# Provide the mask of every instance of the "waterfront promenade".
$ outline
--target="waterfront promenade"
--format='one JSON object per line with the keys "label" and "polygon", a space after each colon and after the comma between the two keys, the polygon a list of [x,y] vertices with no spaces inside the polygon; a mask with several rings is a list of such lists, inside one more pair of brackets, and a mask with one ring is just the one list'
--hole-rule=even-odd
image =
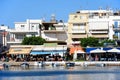
{"label": "waterfront promenade", "polygon": [[[94,66],[98,65],[103,64],[106,66],[120,66],[120,61],[82,61],[78,62],[72,61],[51,61],[47,62],[49,61],[44,61],[45,66],[48,66],[54,63],[55,64],[59,65],[60,66],[65,66],[66,63],[75,63],[75,66],[87,66],[85,65],[90,66]],[[10,62],[0,62],[0,64],[3,64],[4,63],[11,66],[18,66],[22,64],[23,63],[28,63],[30,66],[39,65],[39,63],[42,63],[40,61],[36,62],[38,61],[34,62],[16,62],[12,61]]]}

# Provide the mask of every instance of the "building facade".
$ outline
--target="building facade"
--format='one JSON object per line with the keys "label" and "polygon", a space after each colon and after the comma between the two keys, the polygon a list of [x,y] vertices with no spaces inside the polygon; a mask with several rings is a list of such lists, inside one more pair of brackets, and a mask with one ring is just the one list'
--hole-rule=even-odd
{"label": "building facade", "polygon": [[21,44],[21,43],[25,36],[27,37],[32,36],[39,36],[39,24],[43,23],[42,22],[41,20],[31,20],[27,19],[26,22],[15,22],[15,28],[10,30],[9,33],[10,38],[9,39],[7,42],[8,45],[17,45]]}
{"label": "building facade", "polygon": [[120,28],[119,30],[120,24],[120,11],[114,11],[109,9],[105,10],[99,9],[101,10],[82,10],[78,11],[75,13],[71,13],[69,16],[68,22],[66,23],[62,22],[64,21],[57,22],[54,15],[51,16],[51,18],[50,22],[45,22],[44,20],[40,19],[28,19],[24,22],[15,22],[15,28],[7,31],[9,31],[9,37],[6,39],[7,41],[6,45],[20,45],[22,41],[25,36],[29,37],[30,36],[40,36],[46,40],[49,43],[55,42],[60,45],[69,45],[80,44],[80,39],[82,38],[93,37],[97,38],[101,40],[106,39],[116,40],[120,40]]}
{"label": "building facade", "polygon": [[59,23],[51,21],[52,22],[47,22],[40,20],[35,20],[27,19],[26,22],[15,22],[15,29],[13,29],[9,30],[9,36],[10,36],[8,40],[7,39],[7,44],[10,45],[19,45],[21,44],[23,39],[25,38],[23,37],[38,36],[39,36],[43,38],[48,42],[57,42],[59,44],[63,44],[61,45],[65,44],[66,46],[67,42],[66,44],[67,40],[67,33],[65,29],[67,27],[67,23],[61,23],[61,22]]}
{"label": "building facade", "polygon": [[88,33],[88,14],[84,13],[81,13],[77,12],[69,15],[68,24],[68,44],[79,44],[80,41],[78,40],[81,38],[87,37],[88,36],[87,31]]}
{"label": "building facade", "polygon": [[110,39],[112,40],[116,38],[119,39],[119,35],[120,33],[119,29],[120,17],[120,12],[114,12],[114,11],[109,9],[107,10],[103,10],[99,9],[101,10],[82,10],[78,11],[75,13],[73,13],[69,15],[68,24],[68,41],[69,43],[67,44],[74,44],[72,43],[77,44],[75,43],[79,44],[81,44],[76,42],[76,41],[80,42],[79,40],[82,38],[90,37],[94,37],[100,39],[100,40],[103,39],[101,40],[106,39]]}
{"label": "building facade", "polygon": [[9,27],[4,25],[1,25],[0,28],[0,45],[3,46],[7,46],[7,43],[6,45],[7,42],[8,37],[9,39],[8,30],[9,32]]}

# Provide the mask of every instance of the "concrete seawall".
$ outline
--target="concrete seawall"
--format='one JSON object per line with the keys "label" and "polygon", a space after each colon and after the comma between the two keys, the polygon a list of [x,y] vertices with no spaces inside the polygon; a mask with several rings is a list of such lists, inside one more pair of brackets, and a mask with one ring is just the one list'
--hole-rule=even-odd
{"label": "concrete seawall", "polygon": [[[107,66],[120,66],[120,61],[88,61],[78,62],[68,61],[70,62],[67,61],[68,62],[64,61],[59,61],[61,62],[57,61],[51,61],[49,62],[44,62],[46,66],[49,65],[53,64],[51,63],[62,65],[60,66],[65,66],[65,64],[71,62],[69,63],[75,63],[75,66],[87,66],[85,65],[90,66],[94,66],[98,65],[103,64]],[[18,66],[23,63],[25,63],[23,62],[0,62],[0,64],[4,64],[3,63],[14,66]],[[28,65],[34,65],[32,66],[37,65],[38,65],[39,62],[25,62],[26,63],[30,64]]]}

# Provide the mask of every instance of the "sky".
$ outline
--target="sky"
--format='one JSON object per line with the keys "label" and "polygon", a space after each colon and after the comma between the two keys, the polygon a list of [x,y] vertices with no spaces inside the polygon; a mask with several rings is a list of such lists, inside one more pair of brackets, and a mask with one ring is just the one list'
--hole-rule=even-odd
{"label": "sky", "polygon": [[28,19],[40,19],[44,18],[46,22],[47,21],[50,21],[51,15],[53,14],[55,15],[57,20],[60,21],[58,20],[62,20],[67,23],[68,19],[69,14],[74,13],[77,11],[82,10],[96,10],[100,8],[101,7],[102,9],[106,9],[106,7],[109,7],[114,10],[119,9],[120,9],[120,0],[0,0],[0,25],[3,24],[7,26],[9,26],[9,28],[14,28],[14,22],[25,22],[27,18]]}

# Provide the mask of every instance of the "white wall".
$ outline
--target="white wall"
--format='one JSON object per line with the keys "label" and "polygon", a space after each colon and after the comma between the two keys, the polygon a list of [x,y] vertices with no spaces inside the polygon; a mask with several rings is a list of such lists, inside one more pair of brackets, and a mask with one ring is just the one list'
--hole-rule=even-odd
{"label": "white wall", "polygon": [[89,29],[92,30],[107,29],[109,29],[109,19],[89,19]]}

